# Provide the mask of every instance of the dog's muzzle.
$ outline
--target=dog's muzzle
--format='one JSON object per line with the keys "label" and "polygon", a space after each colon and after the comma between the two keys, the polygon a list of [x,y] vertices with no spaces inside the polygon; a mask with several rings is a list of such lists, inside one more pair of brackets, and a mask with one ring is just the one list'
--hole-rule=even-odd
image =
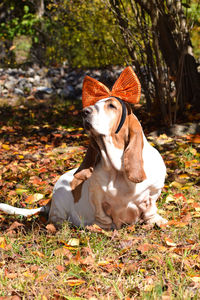
{"label": "dog's muzzle", "polygon": [[84,127],[86,130],[90,130],[92,127],[91,122],[90,118],[91,120],[92,109],[91,107],[87,107],[83,109],[82,112],[83,123]]}

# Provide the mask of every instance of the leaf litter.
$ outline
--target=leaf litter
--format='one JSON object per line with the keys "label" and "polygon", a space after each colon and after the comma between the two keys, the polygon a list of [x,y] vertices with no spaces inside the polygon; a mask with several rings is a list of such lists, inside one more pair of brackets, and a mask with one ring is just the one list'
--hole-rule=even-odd
{"label": "leaf litter", "polygon": [[[191,298],[199,294],[200,288],[200,252],[199,235],[200,209],[199,186],[199,135],[191,135],[171,138],[165,134],[155,138],[150,137],[150,142],[160,151],[166,163],[168,173],[165,186],[159,201],[159,211],[169,222],[163,227],[151,227],[141,224],[137,224],[120,230],[106,231],[95,225],[89,226],[85,229],[75,228],[66,223],[61,230],[56,230],[52,224],[47,224],[43,217],[37,216],[26,219],[18,217],[6,216],[0,212],[0,297],[6,296],[11,298],[14,293],[20,298],[63,299],[132,299],[143,299],[152,295],[156,298],[183,299],[184,294]],[[0,139],[0,153],[2,160],[0,168],[1,201],[21,207],[33,207],[44,205],[50,201],[53,187],[59,176],[70,169],[79,165],[87,148],[88,140],[82,127],[79,116],[73,114],[73,106],[68,110],[63,106],[55,106],[48,109],[34,110],[34,108],[8,108],[1,120]],[[64,119],[63,115],[68,115],[68,119]]]}

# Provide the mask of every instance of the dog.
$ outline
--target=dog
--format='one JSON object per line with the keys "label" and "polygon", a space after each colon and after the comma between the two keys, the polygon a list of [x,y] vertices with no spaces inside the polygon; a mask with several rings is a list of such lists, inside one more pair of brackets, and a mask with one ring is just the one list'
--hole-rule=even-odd
{"label": "dog", "polygon": [[83,161],[79,168],[71,170],[62,175],[57,182],[54,187],[52,199],[50,204],[36,209],[27,209],[15,208],[6,204],[0,204],[0,210],[9,213],[27,216],[37,213],[46,212],[49,217],[49,222],[59,226],[66,220],[77,226],[84,226],[96,224],[105,229],[115,228],[119,229],[124,225],[130,225],[134,224],[140,220],[150,224],[164,224],[168,222],[157,213],[157,209],[156,202],[160,195],[164,184],[166,173],[166,168],[163,159],[157,150],[149,144],[144,134],[140,123],[137,118],[132,112],[129,102],[134,103],[138,102],[140,95],[140,85],[136,75],[133,71],[131,67],[127,67],[122,73],[111,91],[101,83],[87,75],[83,84],[83,109],[82,114],[84,127],[89,134],[90,142],[87,152]]}

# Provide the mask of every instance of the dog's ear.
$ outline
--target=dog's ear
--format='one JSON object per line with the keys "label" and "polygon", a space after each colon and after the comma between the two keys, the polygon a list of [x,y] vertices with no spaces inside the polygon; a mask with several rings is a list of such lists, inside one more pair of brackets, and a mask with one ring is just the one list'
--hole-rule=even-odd
{"label": "dog's ear", "polygon": [[98,159],[98,147],[95,141],[91,137],[90,142],[90,143],[85,156],[82,163],[75,173],[74,176],[74,177],[70,185],[71,185],[72,193],[74,197],[74,201],[77,202],[79,201],[81,194],[81,190],[83,182],[89,178],[90,178],[93,172],[93,171]]}
{"label": "dog's ear", "polygon": [[143,166],[143,158],[142,154],[143,146],[143,135],[141,126],[139,122],[135,116],[130,112],[129,113],[127,117],[128,119],[128,143],[126,146],[124,154],[124,163],[125,171],[129,180],[135,183],[138,183],[143,181],[146,179],[146,175]]}

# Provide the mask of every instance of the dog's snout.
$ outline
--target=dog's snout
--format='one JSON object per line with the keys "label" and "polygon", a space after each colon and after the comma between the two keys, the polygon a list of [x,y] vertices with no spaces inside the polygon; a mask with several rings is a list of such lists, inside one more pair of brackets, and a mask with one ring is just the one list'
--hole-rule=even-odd
{"label": "dog's snout", "polygon": [[86,118],[88,116],[92,113],[92,108],[91,107],[87,107],[83,109],[82,112],[82,117]]}

